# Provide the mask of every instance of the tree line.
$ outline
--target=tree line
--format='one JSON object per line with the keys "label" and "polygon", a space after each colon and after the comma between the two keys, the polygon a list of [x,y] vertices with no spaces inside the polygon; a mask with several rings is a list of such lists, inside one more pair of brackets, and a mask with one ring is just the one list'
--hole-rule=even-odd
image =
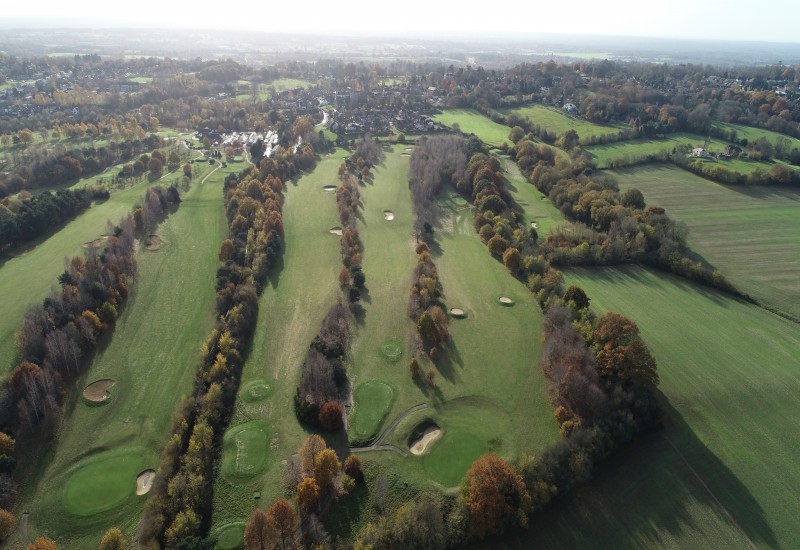
{"label": "tree line", "polygon": [[15,200],[7,198],[0,201],[0,252],[32,240],[55,228],[76,216],[91,205],[93,200],[106,200],[110,196],[108,190],[99,186],[90,186],[74,190],[62,190],[34,195],[24,192],[19,194]]}
{"label": "tree line", "polygon": [[231,417],[243,367],[245,351],[251,340],[258,316],[258,299],[270,271],[275,268],[283,250],[283,226],[282,213],[284,182],[298,174],[300,168],[292,151],[285,150],[236,175],[232,174],[226,178],[223,188],[229,235],[220,245],[219,258],[222,264],[218,269],[216,280],[216,311],[218,319],[202,348],[193,393],[185,398],[177,412],[170,437],[162,454],[161,464],[153,484],[138,535],[139,543],[146,548],[173,548],[190,539],[204,545],[211,524],[214,482],[223,436]]}

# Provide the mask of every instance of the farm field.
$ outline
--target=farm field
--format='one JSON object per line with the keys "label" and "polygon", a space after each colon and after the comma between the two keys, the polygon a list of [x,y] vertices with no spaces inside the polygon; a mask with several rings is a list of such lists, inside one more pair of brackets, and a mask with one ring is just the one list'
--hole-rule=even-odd
{"label": "farm field", "polygon": [[[338,291],[338,276],[341,266],[338,237],[328,231],[339,224],[334,193],[322,189],[327,185],[339,185],[337,171],[345,154],[340,150],[320,161],[314,170],[287,184],[283,214],[285,237],[285,252],[282,266],[271,275],[260,299],[259,314],[250,354],[246,359],[235,410],[226,438],[246,424],[258,420],[269,435],[256,445],[248,445],[249,438],[240,438],[242,451],[223,453],[223,464],[230,463],[236,475],[226,475],[224,468],[216,481],[212,534],[231,523],[247,521],[255,506],[267,506],[283,495],[282,469],[280,462],[294,453],[307,435],[295,417],[293,401],[302,362],[328,308],[335,303]],[[248,472],[248,466],[264,453],[267,457],[263,471]],[[261,500],[253,500],[254,491],[261,493]]]}
{"label": "farm field", "polygon": [[676,220],[685,223],[690,230],[688,241],[691,248],[726,276],[740,290],[771,306],[800,317],[800,282],[797,275],[800,270],[800,193],[789,188],[767,187],[723,186],[672,166],[650,166],[615,172],[622,191],[635,186],[643,193],[648,205],[661,206]]}
{"label": "farm field", "polygon": [[40,483],[30,485],[30,492],[24,496],[23,508],[30,512],[29,531],[31,538],[43,534],[54,538],[62,548],[95,548],[104,531],[117,524],[130,540],[142,513],[145,497],[135,495],[136,475],[148,468],[156,468],[172,424],[172,416],[182,396],[191,391],[199,358],[199,349],[214,321],[214,279],[217,266],[216,253],[227,228],[222,205],[222,181],[232,168],[216,173],[203,184],[196,182],[183,198],[181,206],[157,229],[163,243],[157,250],[138,250],[139,270],[137,284],[107,345],[101,346],[89,371],[76,384],[78,391],[95,380],[112,379],[109,401],[91,406],[80,396],[67,406],[67,414],[52,455],[43,469]]}
{"label": "farm field", "polygon": [[514,114],[523,118],[528,118],[534,124],[538,125],[549,132],[554,132],[559,136],[572,129],[576,131],[581,138],[611,134],[617,134],[625,126],[602,126],[567,114],[560,109],[553,108],[537,104],[501,110],[504,115]]}
{"label": "farm field", "polygon": [[499,146],[505,143],[511,144],[508,136],[511,128],[495,122],[477,111],[469,109],[447,109],[442,113],[433,117],[435,121],[450,127],[454,124],[458,124],[462,132],[467,134],[473,133],[486,143],[495,146]]}
{"label": "farm field", "polygon": [[665,430],[635,445],[604,467],[597,480],[533,522],[534,542],[546,547],[596,547],[601,540],[604,547],[749,547],[748,540],[758,547],[791,547],[800,535],[794,516],[800,476],[795,466],[800,455],[800,444],[791,435],[798,421],[796,398],[800,385],[796,373],[800,347],[800,327],[759,308],[671,276],[635,267],[620,269],[575,270],[566,273],[566,284],[576,284],[587,290],[594,312],[618,311],[635,320],[658,362],[667,415]]}
{"label": "farm field", "polygon": [[735,131],[736,136],[739,140],[746,139],[751,143],[762,137],[768,139],[774,146],[780,137],[786,138],[794,149],[800,147],[800,141],[796,138],[768,130],[739,124],[716,121],[713,124],[714,127],[728,132]]}
{"label": "farm field", "polygon": [[[258,100],[263,101],[270,99],[271,94],[268,90],[271,86],[278,93],[288,90],[300,87],[306,89],[314,85],[313,83],[305,80],[290,78],[281,78],[265,84],[259,84],[259,89],[263,91],[258,92]],[[236,99],[241,101],[252,99],[252,94],[248,93],[236,95]],[[250,81],[240,80],[238,85],[249,86]]]}

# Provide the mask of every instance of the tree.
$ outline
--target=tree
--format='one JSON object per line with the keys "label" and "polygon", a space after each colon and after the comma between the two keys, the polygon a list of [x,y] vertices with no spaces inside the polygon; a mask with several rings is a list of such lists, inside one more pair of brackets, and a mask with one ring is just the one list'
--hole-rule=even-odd
{"label": "tree", "polygon": [[316,455],[327,447],[324,440],[319,436],[315,434],[312,434],[305,440],[302,446],[298,449],[298,453],[301,467],[306,473],[311,474],[314,469]]}
{"label": "tree", "polygon": [[331,449],[326,449],[315,455],[314,466],[314,477],[321,488],[325,488],[331,483],[338,473],[341,467],[340,461],[339,461],[335,451]]}
{"label": "tree", "polygon": [[256,509],[251,516],[244,530],[244,544],[246,550],[272,550],[275,545],[275,531],[266,512],[260,509]]}
{"label": "tree", "polygon": [[38,537],[33,543],[28,545],[28,550],[58,550],[56,544],[51,540],[44,537]]}
{"label": "tree", "polygon": [[15,516],[10,512],[4,509],[0,509],[0,542],[4,541],[15,530],[17,525],[17,521]]}
{"label": "tree", "polygon": [[12,437],[5,433],[0,432],[0,455],[4,455],[13,456],[15,449],[15,441]]}
{"label": "tree", "polygon": [[169,165],[171,169],[176,169],[180,164],[180,160],[181,162],[180,156],[175,151],[171,151],[168,157],[168,165]]}
{"label": "tree", "polygon": [[500,534],[510,525],[517,524],[523,527],[527,526],[527,511],[531,501],[523,480],[501,457],[490,453],[476,460],[466,474],[463,492],[464,501],[470,513],[472,529],[480,539],[489,534]]}
{"label": "tree", "polygon": [[584,291],[579,286],[571,285],[566,291],[564,295],[564,301],[568,303],[573,302],[577,310],[582,310],[588,307],[590,303],[590,300]]}
{"label": "tree", "polygon": [[645,202],[644,197],[640,190],[634,188],[630,188],[624,192],[621,198],[621,203],[623,206],[636,208],[642,210],[645,208]]}
{"label": "tree", "polygon": [[319,414],[319,422],[321,427],[327,431],[332,432],[339,430],[343,424],[343,411],[339,402],[335,401],[327,401],[322,407]]}
{"label": "tree", "polygon": [[656,363],[649,350],[639,335],[639,329],[635,322],[617,313],[609,312],[600,318],[592,334],[596,352],[598,373],[604,378],[614,380],[629,381],[645,387],[654,388],[658,385],[659,379],[656,367]]}
{"label": "tree", "polygon": [[126,547],[126,543],[121,530],[117,527],[113,527],[108,529],[101,540],[98,550],[124,550]]}
{"label": "tree", "polygon": [[286,547],[285,542],[287,537],[292,536],[297,526],[297,516],[295,511],[291,504],[285,499],[280,499],[273,504],[267,511],[267,516],[270,523],[280,536],[281,540],[282,548]]}
{"label": "tree", "polygon": [[163,163],[159,159],[154,156],[149,161],[147,165],[147,169],[149,170],[151,174],[156,175],[160,175],[163,170]]}
{"label": "tree", "polygon": [[225,262],[231,259],[233,249],[233,241],[230,239],[225,239],[221,242],[220,249],[218,254],[218,258],[221,262]]}
{"label": "tree", "polygon": [[183,165],[183,173],[186,177],[191,179],[193,172],[191,163],[187,163]]}
{"label": "tree", "polygon": [[490,253],[494,256],[500,258],[508,246],[508,241],[501,236],[497,235],[491,237],[487,243]]}
{"label": "tree", "polygon": [[320,488],[316,480],[311,477],[306,477],[297,485],[296,494],[296,501],[301,510],[305,513],[311,512],[316,506],[319,500]]}
{"label": "tree", "polygon": [[521,264],[521,256],[519,250],[513,247],[509,247],[504,251],[502,256],[503,262],[506,268],[513,273],[519,271]]}
{"label": "tree", "polygon": [[358,456],[352,454],[347,457],[344,463],[343,470],[347,476],[357,481],[363,479],[363,467],[362,462]]}

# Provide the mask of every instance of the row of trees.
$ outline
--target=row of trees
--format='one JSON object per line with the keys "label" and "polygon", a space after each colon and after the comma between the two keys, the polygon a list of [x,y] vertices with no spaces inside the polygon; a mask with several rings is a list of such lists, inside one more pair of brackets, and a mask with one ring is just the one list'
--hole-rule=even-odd
{"label": "row of trees", "polygon": [[162,455],[161,465],[151,490],[144,519],[140,524],[139,541],[144,548],[173,548],[188,540],[202,540],[210,527],[215,470],[221,451],[222,438],[230,420],[240,379],[246,349],[252,337],[258,314],[258,298],[270,270],[274,268],[282,253],[283,233],[282,207],[285,178],[296,176],[298,170],[289,151],[268,158],[237,176],[232,174],[226,178],[223,188],[230,235],[220,245],[219,258],[223,265],[218,269],[216,306],[218,321],[202,348],[193,394],[185,398],[176,416],[171,435]]}
{"label": "row of trees", "polygon": [[93,200],[106,200],[109,196],[108,190],[101,187],[85,187],[77,190],[61,190],[32,196],[26,192],[20,193],[14,201],[7,197],[0,202],[0,251],[19,245],[42,235],[63,223],[71,219],[90,206]]}

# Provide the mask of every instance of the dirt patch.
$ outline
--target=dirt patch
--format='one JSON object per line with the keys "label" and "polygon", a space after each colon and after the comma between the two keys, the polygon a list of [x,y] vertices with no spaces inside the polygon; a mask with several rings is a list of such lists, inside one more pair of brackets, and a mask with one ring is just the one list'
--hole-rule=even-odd
{"label": "dirt patch", "polygon": [[394,220],[394,215],[392,211],[386,210],[382,213],[384,214],[384,218],[386,221],[390,221]]}
{"label": "dirt patch", "polygon": [[158,235],[150,235],[146,237],[145,242],[145,248],[148,250],[156,250],[162,246],[163,242]]}
{"label": "dirt patch", "polygon": [[334,227],[330,229],[329,228],[329,233],[334,234],[340,236],[343,234],[343,231],[341,227]]}
{"label": "dirt patch", "polygon": [[109,399],[111,395],[107,390],[114,385],[115,385],[116,381],[112,379],[103,379],[92,383],[85,388],[83,392],[83,397],[90,401],[98,403],[100,402],[104,402]]}
{"label": "dirt patch", "polygon": [[442,433],[440,428],[435,425],[431,425],[422,433],[421,437],[412,443],[409,448],[411,453],[416,456],[422,455],[429,447],[431,445],[441,437]]}
{"label": "dirt patch", "polygon": [[142,472],[137,476],[136,483],[136,495],[143,495],[148,493],[152,487],[155,475],[155,470],[149,469]]}
{"label": "dirt patch", "polygon": [[337,187],[338,186],[332,185],[327,185],[323,187],[323,190],[327,192],[332,192],[336,191]]}
{"label": "dirt patch", "polygon": [[107,241],[108,241],[109,237],[108,235],[104,235],[99,238],[82,244],[82,248],[87,249],[99,248],[106,245]]}
{"label": "dirt patch", "polygon": [[450,311],[451,316],[457,318],[464,318],[466,317],[466,313],[463,309],[457,308],[451,308]]}
{"label": "dirt patch", "polygon": [[499,301],[502,305],[509,306],[513,305],[515,303],[513,299],[510,298],[505,296],[500,296]]}

